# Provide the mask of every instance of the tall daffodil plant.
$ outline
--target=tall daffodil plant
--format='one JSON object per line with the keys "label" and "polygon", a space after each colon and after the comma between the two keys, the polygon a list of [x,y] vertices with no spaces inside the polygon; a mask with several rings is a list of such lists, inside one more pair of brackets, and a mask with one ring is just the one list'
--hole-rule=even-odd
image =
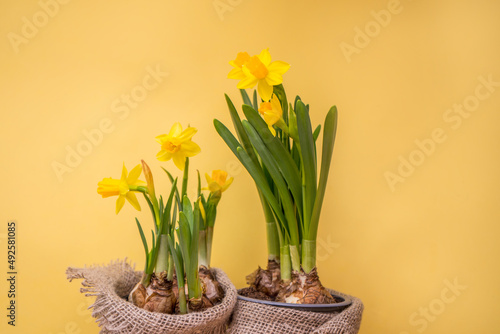
{"label": "tall daffodil plant", "polygon": [[[267,225],[267,235],[269,260],[267,270],[258,270],[246,278],[252,288],[280,302],[299,303],[331,303],[334,299],[320,283],[316,268],[316,250],[319,220],[327,183],[333,149],[337,123],[337,110],[335,106],[327,112],[323,129],[323,141],[320,163],[316,147],[321,128],[320,124],[313,130],[309,114],[309,108],[298,95],[292,104],[288,102],[283,83],[283,75],[291,66],[281,61],[272,61],[269,51],[265,49],[259,55],[251,56],[247,52],[240,53],[230,64],[233,68],[227,77],[239,80],[238,86],[244,102],[242,109],[245,119],[241,119],[231,99],[226,94],[226,100],[234,127],[235,135],[220,120],[214,120],[215,129],[255,181],[261,201]],[[258,86],[251,99],[246,90]]]}
{"label": "tall daffodil plant", "polygon": [[[141,224],[136,217],[136,222],[144,248],[146,261],[142,279],[131,292],[129,298],[135,305],[150,311],[162,313],[184,313],[201,310],[217,304],[224,297],[222,289],[209,269],[216,209],[222,193],[232,182],[224,171],[214,171],[211,178],[207,178],[208,199],[202,192],[200,176],[198,172],[197,200],[191,201],[187,195],[189,172],[189,158],[194,157],[200,152],[200,148],[192,139],[197,130],[191,126],[183,130],[179,123],[175,123],[168,134],[157,136],[156,140],[161,146],[156,158],[162,162],[171,160],[183,173],[180,189],[178,180],[167,169],[163,168],[171,182],[171,187],[166,198],[157,195],[151,169],[144,161],[132,169],[129,174],[124,164],[120,179],[106,178],[99,182],[97,191],[103,197],[118,196],[116,204],[117,215],[127,200],[136,209],[140,211],[141,207],[136,195],[142,194],[152,214],[154,224],[151,233],[151,247],[148,242]],[[138,180],[143,173],[146,181]]]}

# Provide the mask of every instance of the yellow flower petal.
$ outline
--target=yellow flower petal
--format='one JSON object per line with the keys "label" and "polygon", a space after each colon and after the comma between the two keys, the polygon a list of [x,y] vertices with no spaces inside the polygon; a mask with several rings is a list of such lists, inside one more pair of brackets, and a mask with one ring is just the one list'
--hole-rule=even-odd
{"label": "yellow flower petal", "polygon": [[182,125],[181,127],[180,123],[176,122],[172,127],[168,135],[168,136],[172,137],[176,137],[180,135],[182,132]]}
{"label": "yellow flower petal", "polygon": [[177,154],[173,154],[172,158],[175,165],[182,171],[183,171],[185,166],[186,156],[182,155],[183,154],[175,153]]}
{"label": "yellow flower petal", "polygon": [[241,80],[245,78],[246,77],[244,73],[241,68],[235,67],[237,68],[234,68],[229,72],[228,77],[230,79],[234,79]]}
{"label": "yellow flower petal", "polygon": [[283,80],[282,75],[274,72],[269,72],[265,79],[265,80],[269,85],[274,86],[282,84]]}
{"label": "yellow flower petal", "polygon": [[212,193],[220,190],[221,188],[221,186],[216,182],[212,182],[210,183],[209,183],[208,187],[210,191],[211,193],[212,191]]}
{"label": "yellow flower petal", "polygon": [[142,172],[142,166],[139,164],[133,168],[130,172],[127,178],[127,183],[130,184],[128,185],[133,184],[138,181],[138,179],[140,176]]}
{"label": "yellow flower petal", "polygon": [[273,86],[269,85],[265,80],[259,80],[258,85],[258,93],[261,98],[265,101],[269,101],[271,98],[273,91]]}
{"label": "yellow flower petal", "polygon": [[167,161],[171,159],[172,158],[172,154],[171,153],[164,150],[162,150],[158,152],[156,156],[159,161]]}
{"label": "yellow flower petal", "polygon": [[183,152],[181,153],[188,157],[192,157],[198,154],[201,150],[199,146],[195,143],[192,141],[185,141],[181,146],[181,150],[178,152]]}
{"label": "yellow flower petal", "polygon": [[258,57],[263,64],[267,67],[271,64],[271,56],[268,48],[263,50],[262,50],[259,56]]}
{"label": "yellow flower petal", "polygon": [[269,65],[268,70],[271,72],[277,73],[281,75],[282,75],[288,71],[290,67],[290,64],[287,63],[282,61],[275,61]]}
{"label": "yellow flower petal", "polygon": [[168,136],[164,134],[162,135],[158,135],[160,136],[155,137],[155,139],[159,144],[163,144],[163,142],[165,142],[167,140]]}
{"label": "yellow flower petal", "polygon": [[271,103],[272,109],[279,113],[280,117],[282,116],[282,109],[280,101],[276,95],[277,94],[273,94],[272,96]]}
{"label": "yellow flower petal", "polygon": [[271,132],[273,136],[276,136],[276,131],[272,125],[269,125],[268,127]]}
{"label": "yellow flower petal", "polygon": [[265,113],[264,115],[264,119],[266,123],[270,126],[271,126],[277,123],[281,117],[273,113]]}
{"label": "yellow flower petal", "polygon": [[229,180],[227,180],[223,187],[222,186],[221,192],[224,192],[232,183],[234,179],[232,176]]}
{"label": "yellow flower petal", "polygon": [[245,78],[240,81],[237,86],[238,89],[247,89],[255,87],[255,86],[259,81],[256,77],[252,75],[246,67],[243,67],[243,71],[245,75]]}
{"label": "yellow flower petal", "polygon": [[177,138],[178,140],[182,142],[189,140],[196,134],[197,130],[196,128],[192,127],[187,127]]}
{"label": "yellow flower petal", "polygon": [[121,179],[122,180],[126,180],[127,175],[127,173],[128,175],[127,170],[124,163],[123,164]]}
{"label": "yellow flower petal", "polygon": [[129,191],[126,196],[125,196],[128,201],[136,210],[141,211],[141,208],[137,198],[134,192]]}
{"label": "yellow flower petal", "polygon": [[118,214],[122,208],[125,202],[125,197],[123,196],[119,196],[116,203],[116,214]]}

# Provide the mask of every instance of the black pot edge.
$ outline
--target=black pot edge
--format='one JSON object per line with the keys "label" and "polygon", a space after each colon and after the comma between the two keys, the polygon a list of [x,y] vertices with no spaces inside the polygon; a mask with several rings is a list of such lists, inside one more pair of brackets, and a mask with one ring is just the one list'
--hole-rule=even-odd
{"label": "black pot edge", "polygon": [[331,294],[335,299],[343,301],[339,303],[329,304],[297,304],[277,302],[261,300],[238,295],[237,298],[245,301],[263,304],[270,306],[274,306],[278,307],[287,308],[303,311],[316,312],[328,313],[339,312],[343,310],[352,304],[351,298],[341,296],[336,294]]}

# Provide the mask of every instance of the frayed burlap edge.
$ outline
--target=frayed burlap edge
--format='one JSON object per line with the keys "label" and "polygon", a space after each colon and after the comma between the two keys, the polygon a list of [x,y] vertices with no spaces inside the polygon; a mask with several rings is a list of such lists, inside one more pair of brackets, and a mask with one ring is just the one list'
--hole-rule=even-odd
{"label": "frayed burlap edge", "polygon": [[306,311],[302,311],[239,300],[234,310],[231,322],[229,326],[228,333],[235,334],[266,334],[270,333],[277,334],[311,334],[357,334],[360,328],[363,309],[363,305],[360,299],[331,290],[328,290],[332,293],[351,299],[352,303],[349,307],[338,313],[319,313]]}
{"label": "frayed burlap edge", "polygon": [[68,280],[83,279],[81,291],[86,296],[96,296],[96,301],[88,308],[92,308],[92,315],[101,328],[100,333],[132,333],[136,334],[157,333],[175,333],[182,334],[186,333],[213,334],[225,333],[230,316],[237,300],[237,291],[222,269],[212,268],[213,273],[225,292],[224,298],[220,304],[202,312],[190,313],[186,315],[174,315],[154,313],[139,308],[125,300],[129,293],[141,277],[142,273],[134,270],[133,266],[125,260],[114,261],[105,266],[96,265],[83,268],[68,268],[66,272]]}

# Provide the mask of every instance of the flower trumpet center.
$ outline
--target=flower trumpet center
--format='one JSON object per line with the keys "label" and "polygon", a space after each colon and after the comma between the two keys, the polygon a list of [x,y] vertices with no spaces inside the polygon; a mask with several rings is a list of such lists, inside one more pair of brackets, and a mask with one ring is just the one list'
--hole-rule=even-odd
{"label": "flower trumpet center", "polygon": [[173,154],[174,153],[178,152],[180,150],[181,146],[182,145],[178,144],[177,145],[170,141],[166,141],[162,146],[162,149],[168,152]]}
{"label": "flower trumpet center", "polygon": [[268,71],[267,67],[263,64],[257,56],[252,56],[245,65],[248,69],[252,75],[259,79],[264,79],[268,75]]}
{"label": "flower trumpet center", "polygon": [[260,107],[258,111],[263,116],[268,113],[271,112],[272,112],[272,107],[271,102],[263,102]]}
{"label": "flower trumpet center", "polygon": [[247,52],[240,52],[234,61],[235,65],[236,65],[240,68],[247,63],[250,59],[251,58]]}

